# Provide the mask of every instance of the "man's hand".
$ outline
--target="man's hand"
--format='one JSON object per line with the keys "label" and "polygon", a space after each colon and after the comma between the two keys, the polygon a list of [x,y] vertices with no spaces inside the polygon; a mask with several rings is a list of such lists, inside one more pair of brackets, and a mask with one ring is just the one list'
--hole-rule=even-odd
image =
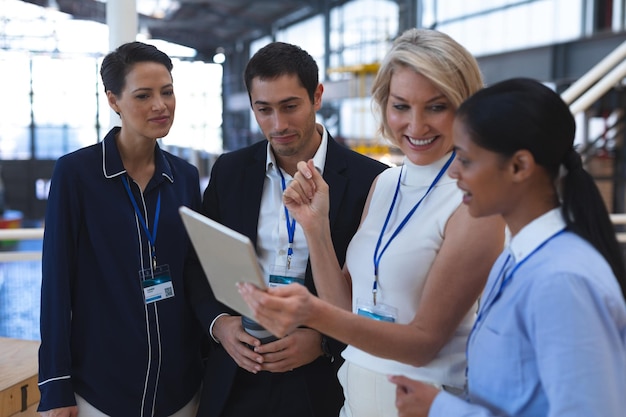
{"label": "man's hand", "polygon": [[213,335],[222,345],[227,352],[240,367],[250,372],[255,374],[262,369],[261,365],[264,360],[262,355],[253,351],[248,345],[255,346],[260,346],[260,341],[244,331],[241,321],[241,316],[222,316],[217,319],[213,327]]}
{"label": "man's hand", "polygon": [[255,352],[263,355],[263,362],[261,366],[262,370],[273,372],[286,372],[307,364],[312,362],[323,354],[321,347],[321,334],[315,330],[304,328],[299,328],[283,338],[276,341],[255,347]]}

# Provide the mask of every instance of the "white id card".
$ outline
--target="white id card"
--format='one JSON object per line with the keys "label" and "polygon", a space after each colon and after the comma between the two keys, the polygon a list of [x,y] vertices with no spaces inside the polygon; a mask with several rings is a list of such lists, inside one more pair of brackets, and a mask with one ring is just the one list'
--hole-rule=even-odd
{"label": "white id card", "polygon": [[395,322],[398,315],[397,310],[395,307],[382,303],[378,303],[375,305],[370,301],[366,301],[359,298],[357,301],[357,314],[366,317],[376,320],[390,322]]}
{"label": "white id card", "polygon": [[304,286],[305,280],[305,270],[302,268],[293,267],[288,269],[286,266],[276,265],[272,268],[272,272],[269,277],[269,282],[268,286],[271,288],[276,287],[287,285],[293,283],[298,283]]}
{"label": "white id card", "polygon": [[153,270],[149,268],[138,272],[142,281],[145,303],[148,304],[169,298],[174,297],[174,291],[170,271],[168,265],[162,265],[157,267]]}

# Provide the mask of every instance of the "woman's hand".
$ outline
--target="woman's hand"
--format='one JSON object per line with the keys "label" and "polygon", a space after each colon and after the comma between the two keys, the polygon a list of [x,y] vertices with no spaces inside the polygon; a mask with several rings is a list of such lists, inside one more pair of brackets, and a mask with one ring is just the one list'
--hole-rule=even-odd
{"label": "woman's hand", "polygon": [[413,380],[404,376],[390,376],[389,381],[397,385],[396,392],[396,405],[399,417],[427,417],[431,406],[439,390],[431,385],[421,382]]}
{"label": "woman's hand", "polygon": [[78,417],[78,406],[71,406],[67,407],[58,408],[40,412],[41,417]]}
{"label": "woman's hand", "polygon": [[314,166],[312,159],[307,162],[300,161],[297,165],[298,170],[292,180],[283,193],[283,202],[291,214],[302,228],[305,231],[321,227],[324,222],[328,222],[329,202],[329,187],[319,172]]}
{"label": "woman's hand", "polygon": [[277,337],[281,338],[294,331],[297,327],[307,324],[313,312],[315,298],[305,286],[296,283],[274,288],[269,288],[266,292],[251,284],[245,284],[238,284],[239,292],[253,311],[255,320]]}

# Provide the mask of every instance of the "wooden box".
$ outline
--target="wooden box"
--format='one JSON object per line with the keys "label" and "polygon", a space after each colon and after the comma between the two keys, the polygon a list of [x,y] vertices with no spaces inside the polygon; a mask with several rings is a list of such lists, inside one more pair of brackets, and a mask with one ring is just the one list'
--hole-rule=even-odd
{"label": "wooden box", "polygon": [[6,338],[0,338],[0,417],[19,416],[36,416],[36,405],[39,401],[40,395],[37,384],[38,374],[38,352],[39,342]]}

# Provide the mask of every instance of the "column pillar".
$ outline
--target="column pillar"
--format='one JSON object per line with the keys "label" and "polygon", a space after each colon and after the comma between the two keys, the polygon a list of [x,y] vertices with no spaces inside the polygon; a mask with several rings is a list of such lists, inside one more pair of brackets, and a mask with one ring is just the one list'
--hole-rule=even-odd
{"label": "column pillar", "polygon": [[[112,51],[122,44],[136,40],[136,36],[138,32],[138,18],[136,4],[136,0],[108,0],[106,4],[106,23],[109,29],[109,50]],[[120,118],[110,107],[110,128],[120,124]]]}

